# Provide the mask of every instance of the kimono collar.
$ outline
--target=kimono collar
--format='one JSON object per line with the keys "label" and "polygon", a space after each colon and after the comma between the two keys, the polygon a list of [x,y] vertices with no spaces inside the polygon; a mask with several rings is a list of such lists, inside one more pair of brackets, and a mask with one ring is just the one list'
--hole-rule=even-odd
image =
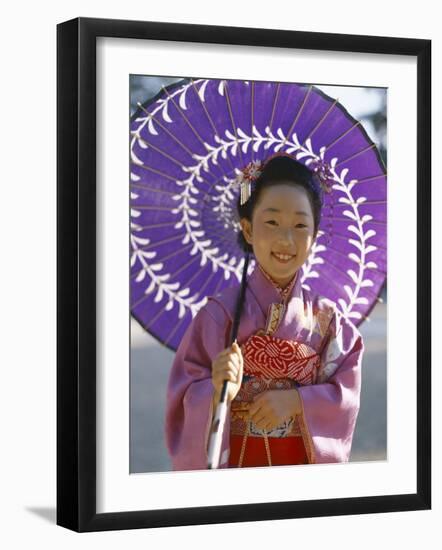
{"label": "kimono collar", "polygon": [[257,264],[253,272],[248,279],[248,286],[259,304],[263,312],[266,313],[269,306],[273,303],[287,302],[295,297],[301,297],[302,292],[301,275],[299,269],[291,283],[284,289],[283,289],[273,281],[267,273]]}

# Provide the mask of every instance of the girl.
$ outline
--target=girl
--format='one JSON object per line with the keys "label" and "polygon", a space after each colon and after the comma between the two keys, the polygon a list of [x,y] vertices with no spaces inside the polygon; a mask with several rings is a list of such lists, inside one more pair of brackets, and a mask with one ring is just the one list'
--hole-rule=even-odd
{"label": "girl", "polygon": [[[209,299],[191,323],[176,353],[168,385],[166,415],[166,441],[174,470],[207,469],[207,447],[212,420],[224,380],[228,380],[228,413],[222,441],[220,467],[244,467],[292,464],[348,462],[359,405],[363,340],[353,323],[342,316],[334,303],[323,297],[313,298],[301,285],[301,267],[308,257],[318,231],[322,202],[318,181],[307,167],[287,155],[278,155],[267,161],[252,184],[250,196],[243,194],[237,205],[242,230],[238,239],[247,256],[252,252],[257,262],[253,273],[242,281],[242,299],[238,301],[238,289],[229,289]],[[227,345],[236,314],[241,319],[237,340],[232,346]]]}

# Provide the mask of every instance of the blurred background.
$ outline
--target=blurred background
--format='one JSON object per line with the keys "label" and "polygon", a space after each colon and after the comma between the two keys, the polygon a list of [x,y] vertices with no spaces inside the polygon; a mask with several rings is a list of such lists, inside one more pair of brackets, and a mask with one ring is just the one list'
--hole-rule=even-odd
{"label": "blurred background", "polygon": [[[131,324],[130,387],[130,473],[170,471],[172,466],[163,440],[166,387],[174,353],[150,336],[133,318]],[[366,347],[363,359],[361,405],[353,441],[351,461],[362,461],[385,460],[387,456],[387,374],[386,370],[387,300],[387,284],[379,295],[383,302],[377,304],[370,314],[370,318],[359,326]],[[387,122],[386,118],[387,100],[387,90],[379,88],[346,87],[314,84],[328,95],[338,100],[354,118],[360,120],[371,139],[377,146],[384,161],[387,166]],[[144,103],[155,96],[162,88],[183,78],[134,75],[130,76],[130,116],[136,112],[138,102]]]}

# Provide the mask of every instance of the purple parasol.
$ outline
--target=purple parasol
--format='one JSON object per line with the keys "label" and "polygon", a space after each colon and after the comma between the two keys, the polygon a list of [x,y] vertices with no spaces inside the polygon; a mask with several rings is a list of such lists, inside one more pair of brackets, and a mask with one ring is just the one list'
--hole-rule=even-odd
{"label": "purple parasol", "polygon": [[138,109],[131,122],[131,312],[144,328],[168,347],[176,349],[190,321],[209,296],[240,282],[245,257],[237,245],[238,221],[235,208],[239,190],[236,180],[239,172],[251,161],[264,160],[278,152],[289,153],[315,171],[332,192],[324,193],[324,207],[318,236],[302,274],[303,286],[315,294],[320,294],[335,301],[343,313],[357,325],[365,319],[376,302],[386,276],[386,208],[387,194],[385,169],[376,147],[360,124],[341,105],[314,86],[285,83],[197,79],[192,81],[185,80],[163,89],[159,95]]}

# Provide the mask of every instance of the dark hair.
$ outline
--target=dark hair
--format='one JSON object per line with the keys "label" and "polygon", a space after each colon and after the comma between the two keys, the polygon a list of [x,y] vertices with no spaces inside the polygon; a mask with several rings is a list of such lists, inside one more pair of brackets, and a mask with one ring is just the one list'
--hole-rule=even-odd
{"label": "dark hair", "polygon": [[[321,189],[316,177],[306,166],[293,158],[286,155],[283,155],[274,157],[265,164],[260,176],[252,184],[252,192],[250,197],[246,203],[241,205],[238,198],[237,208],[238,214],[240,219],[245,218],[251,221],[254,209],[260,197],[263,190],[269,187],[283,183],[294,185],[301,187],[306,191],[312,209],[314,220],[314,235],[316,236],[319,226],[321,216],[322,202]],[[238,243],[241,249],[246,252],[253,252],[252,248],[246,241],[241,230],[238,235]]]}
{"label": "dark hair", "polygon": [[[319,226],[322,207],[322,198],[321,187],[317,178],[304,164],[287,155],[281,155],[272,158],[266,162],[260,175],[252,185],[252,194],[246,203],[241,205],[238,197],[237,210],[240,219],[245,218],[251,221],[254,209],[263,190],[274,185],[285,183],[302,187],[306,191],[312,209],[314,220],[314,236],[316,236]],[[246,254],[239,294],[237,299],[231,333],[231,344],[236,339],[245,296],[245,292],[247,284],[247,271],[250,255],[253,251],[252,247],[247,243],[241,230],[238,234],[238,243]]]}

